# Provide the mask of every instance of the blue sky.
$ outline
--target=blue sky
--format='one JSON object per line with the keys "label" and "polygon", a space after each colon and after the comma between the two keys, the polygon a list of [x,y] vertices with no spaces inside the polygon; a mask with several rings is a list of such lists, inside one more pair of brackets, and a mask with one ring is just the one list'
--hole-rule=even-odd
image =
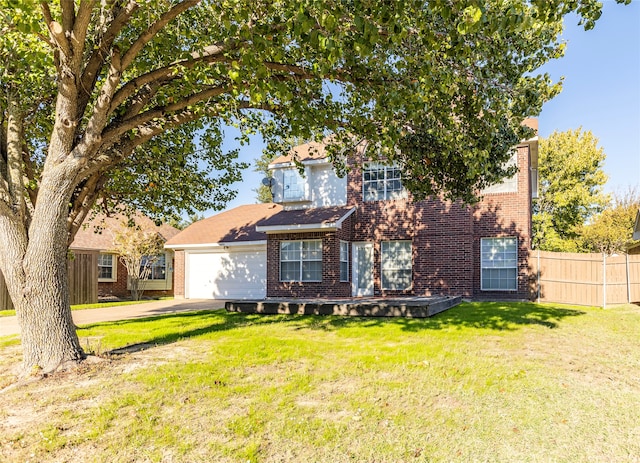
{"label": "blue sky", "polygon": [[[608,192],[622,192],[634,185],[640,186],[640,1],[626,6],[617,4],[612,0],[604,0],[603,12],[594,29],[587,31],[577,25],[578,19],[574,16],[566,18],[563,37],[567,44],[564,57],[546,65],[542,70],[548,72],[555,82],[564,76],[563,92],[544,106],[539,118],[539,135],[546,138],[555,130],[561,131],[580,128],[590,130],[599,140],[606,153],[605,171],[610,178],[604,189]],[[262,176],[251,169],[246,171],[236,199],[228,204],[227,209],[256,202],[254,189],[259,185]],[[242,148],[241,159],[251,163],[260,156],[263,145],[255,136],[251,144]],[[233,132],[229,131],[225,141],[229,148],[234,146]],[[205,216],[211,215],[214,211],[206,211]]]}
{"label": "blue sky", "polygon": [[543,70],[549,73],[555,81],[564,76],[563,92],[544,106],[539,118],[539,135],[546,138],[555,130],[562,131],[581,127],[592,132],[598,139],[606,154],[605,171],[610,178],[604,189],[609,192],[623,191],[634,185],[640,186],[640,4],[618,5],[612,0],[604,1],[603,13],[593,30],[587,31],[577,25],[577,17],[566,18],[563,37],[567,42],[564,57],[546,65]]}

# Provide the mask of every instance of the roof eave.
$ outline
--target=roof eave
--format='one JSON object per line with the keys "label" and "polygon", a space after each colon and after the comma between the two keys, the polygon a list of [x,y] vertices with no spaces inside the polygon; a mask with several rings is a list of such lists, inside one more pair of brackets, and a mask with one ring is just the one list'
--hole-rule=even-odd
{"label": "roof eave", "polygon": [[263,226],[256,225],[256,231],[263,232],[269,234],[273,234],[287,232],[291,233],[314,232],[324,232],[339,229],[338,222],[328,222],[324,223],[300,224],[271,225]]}
{"label": "roof eave", "polygon": [[224,242],[220,242],[188,244],[165,244],[165,249],[180,250],[202,249],[215,248],[221,248],[244,247],[261,245],[266,244],[266,240],[255,240],[253,241],[244,241]]}

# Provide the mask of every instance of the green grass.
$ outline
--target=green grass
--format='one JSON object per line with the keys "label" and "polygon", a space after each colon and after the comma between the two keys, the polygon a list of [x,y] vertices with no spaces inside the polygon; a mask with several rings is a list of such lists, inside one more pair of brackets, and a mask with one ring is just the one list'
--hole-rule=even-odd
{"label": "green grass", "polygon": [[0,407],[14,423],[22,416],[24,423],[0,434],[0,459],[49,461],[252,462],[383,462],[513,461],[634,462],[640,457],[640,308],[631,305],[607,310],[522,303],[468,303],[426,320],[399,319],[245,315],[221,311],[188,313],[84,326],[79,332],[84,346],[112,358],[108,363],[88,368],[80,377],[57,378],[17,388],[0,395]]}
{"label": "green grass", "polygon": [[[138,301],[124,301],[106,302],[100,303],[80,304],[71,306],[71,310],[80,310],[102,308],[116,307],[118,306],[138,304],[152,302],[152,300],[142,300]],[[15,316],[15,310],[0,310],[0,317]],[[153,300],[162,300],[173,299],[170,297],[163,297]]]}

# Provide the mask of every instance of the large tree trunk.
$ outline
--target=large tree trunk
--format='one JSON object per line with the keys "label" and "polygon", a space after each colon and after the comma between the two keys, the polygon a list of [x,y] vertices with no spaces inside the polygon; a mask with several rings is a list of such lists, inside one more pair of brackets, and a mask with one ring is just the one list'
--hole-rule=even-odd
{"label": "large tree trunk", "polygon": [[67,222],[70,193],[72,187],[69,172],[63,165],[58,165],[44,175],[30,226],[27,234],[24,222],[16,218],[5,217],[0,220],[0,233],[13,237],[2,245],[0,260],[8,289],[14,304],[21,328],[24,359],[24,370],[26,374],[36,369],[49,372],[68,362],[77,362],[85,357],[76,333],[70,310],[67,268]]}

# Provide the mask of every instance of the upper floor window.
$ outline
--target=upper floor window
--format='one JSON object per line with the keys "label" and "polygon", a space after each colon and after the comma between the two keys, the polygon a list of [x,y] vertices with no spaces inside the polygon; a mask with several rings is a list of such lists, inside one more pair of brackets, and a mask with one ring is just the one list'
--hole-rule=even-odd
{"label": "upper floor window", "polygon": [[305,195],[305,184],[304,180],[297,169],[288,169],[283,171],[283,197],[284,201],[287,201],[304,199]]}
{"label": "upper floor window", "polygon": [[402,185],[401,172],[399,166],[388,166],[377,163],[370,163],[364,166],[363,175],[363,195],[364,201],[372,201],[396,199],[406,197],[406,193]]}
{"label": "upper floor window", "polygon": [[[149,280],[166,280],[166,258],[165,254],[161,254],[156,256],[143,256],[141,263],[141,275],[145,277],[144,279]],[[145,269],[148,273],[145,276]]]}
{"label": "upper floor window", "polygon": [[[482,194],[509,193],[518,193],[518,174],[517,172],[512,176],[504,179],[499,183],[490,186],[486,188],[482,191]],[[512,167],[518,165],[518,153],[517,149],[513,150],[510,158],[506,163],[505,167]]]}
{"label": "upper floor window", "polygon": [[117,258],[112,254],[99,254],[98,259],[98,279],[101,281],[116,281],[116,268]]}
{"label": "upper floor window", "polygon": [[280,281],[322,281],[322,240],[305,240],[303,241],[284,241],[280,243]]}

